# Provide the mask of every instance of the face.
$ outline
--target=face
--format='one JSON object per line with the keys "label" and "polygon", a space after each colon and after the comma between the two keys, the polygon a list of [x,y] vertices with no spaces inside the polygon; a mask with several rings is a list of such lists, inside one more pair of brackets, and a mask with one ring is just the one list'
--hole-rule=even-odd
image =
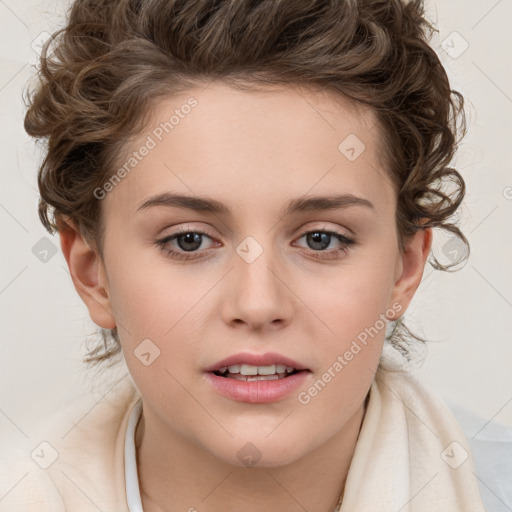
{"label": "face", "polygon": [[[397,318],[407,306],[408,297],[396,286],[404,266],[398,247],[395,219],[396,194],[383,166],[379,128],[372,113],[331,92],[281,87],[256,93],[236,90],[218,82],[160,101],[147,130],[129,144],[119,160],[129,170],[118,184],[106,186],[102,204],[105,226],[102,272],[110,310],[117,325],[127,366],[143,397],[146,424],[161,432],[166,431],[217,458],[241,466],[238,451],[250,441],[259,451],[264,465],[287,464],[321,446],[344,428],[364,401],[380,358],[387,316]],[[304,368],[286,393],[272,381],[247,383],[262,393],[235,397],[220,393],[206,369],[230,356],[240,354],[280,354]],[[359,200],[338,200],[329,205],[326,199],[349,195]],[[179,202],[169,196],[187,196]]]}

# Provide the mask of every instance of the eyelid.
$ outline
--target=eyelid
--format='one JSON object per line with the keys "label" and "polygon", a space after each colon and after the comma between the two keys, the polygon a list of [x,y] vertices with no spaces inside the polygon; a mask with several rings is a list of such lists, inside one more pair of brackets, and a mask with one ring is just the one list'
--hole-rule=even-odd
{"label": "eyelid", "polygon": [[[323,221],[315,221],[304,224],[293,236],[293,241],[295,242],[310,233],[319,231],[320,232],[326,232],[331,234],[331,236],[340,237],[345,240],[339,242],[348,245],[355,245],[358,243],[358,239],[353,231],[338,224],[330,223]],[[329,251],[321,251],[326,253]],[[308,250],[313,251],[313,248]]]}
{"label": "eyelid", "polygon": [[190,226],[189,224],[185,224],[180,226],[176,228],[172,228],[172,232],[168,234],[160,236],[160,239],[164,239],[182,234],[191,232],[196,233],[206,234],[211,238],[216,238],[216,236],[209,227],[199,226]]}
{"label": "eyelid", "polygon": [[[319,226],[315,225],[309,227],[306,225],[295,231],[294,240],[303,236],[313,231],[329,232],[335,235],[340,235],[348,239],[354,239],[354,233],[349,228],[333,227],[324,224]],[[215,239],[218,237],[207,227],[202,227],[190,226],[189,223],[176,228],[168,235],[162,236],[160,240],[172,237],[185,233],[193,232],[207,235],[210,239]],[[349,231],[347,233],[343,231]],[[308,224],[314,223],[312,222]]]}
{"label": "eyelid", "polygon": [[[324,221],[313,221],[308,223],[307,223],[300,228],[296,233],[302,233],[314,231],[334,231],[340,234],[343,234],[349,237],[354,233],[349,229],[333,223],[328,223]],[[346,231],[347,233],[342,232]]]}

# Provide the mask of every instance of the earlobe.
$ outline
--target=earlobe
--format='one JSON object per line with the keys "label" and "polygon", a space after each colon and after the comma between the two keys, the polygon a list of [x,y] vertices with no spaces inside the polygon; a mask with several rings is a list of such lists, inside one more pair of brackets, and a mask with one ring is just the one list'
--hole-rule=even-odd
{"label": "earlobe", "polygon": [[[424,228],[415,233],[406,244],[403,254],[399,256],[397,263],[397,271],[391,299],[391,304],[399,303],[401,306],[401,314],[403,315],[421,282],[425,266],[432,244],[432,228]],[[397,315],[390,320],[396,320],[402,315]]]}
{"label": "earlobe", "polygon": [[61,248],[68,265],[72,280],[76,290],[88,308],[91,319],[99,326],[108,329],[113,329],[116,325],[111,306],[108,291],[108,283],[103,263],[99,254],[89,245],[75,225],[71,220],[67,219],[58,223]]}

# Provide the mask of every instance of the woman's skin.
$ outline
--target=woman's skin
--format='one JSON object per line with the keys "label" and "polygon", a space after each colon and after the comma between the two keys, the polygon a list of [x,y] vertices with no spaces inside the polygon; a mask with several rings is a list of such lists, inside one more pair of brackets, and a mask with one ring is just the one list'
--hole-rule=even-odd
{"label": "woman's skin", "polygon": [[[405,312],[420,282],[432,239],[431,229],[419,230],[400,254],[395,220],[396,194],[384,167],[380,129],[372,112],[339,95],[322,90],[280,86],[255,94],[215,82],[160,101],[145,132],[128,144],[119,158],[119,167],[151,137],[157,144],[102,200],[105,229],[103,259],[73,229],[61,232],[61,245],[76,288],[96,325],[106,328],[118,327],[126,364],[143,398],[143,416],[136,433],[139,478],[144,511],[257,512],[264,510],[324,512],[333,511],[348,472],[365,411],[364,403],[377,368],[386,328],[377,329],[360,349],[306,405],[297,396],[306,391],[372,326],[382,327],[382,318],[396,319]],[[240,351],[254,353],[277,352],[305,365],[311,371],[302,386],[284,398],[270,403],[239,402],[219,394],[206,382],[204,368]],[[221,201],[231,210],[230,215],[161,205],[136,211],[149,197],[166,192]],[[352,194],[372,202],[373,207],[359,205],[282,214],[291,200]],[[167,254],[155,243],[180,229],[209,233],[188,252],[195,239],[175,239],[166,246],[193,257],[180,261]],[[198,103],[158,140],[154,131],[193,97]],[[143,364],[134,351],[147,338],[161,351],[150,365]],[[345,249],[335,236],[307,237],[306,231],[333,230],[357,241]],[[366,146],[362,153],[340,152],[339,145],[352,133]],[[247,262],[236,249],[263,250],[254,261]],[[242,463],[245,449],[260,459],[252,466]],[[252,237],[257,245],[245,246],[245,237]]]}

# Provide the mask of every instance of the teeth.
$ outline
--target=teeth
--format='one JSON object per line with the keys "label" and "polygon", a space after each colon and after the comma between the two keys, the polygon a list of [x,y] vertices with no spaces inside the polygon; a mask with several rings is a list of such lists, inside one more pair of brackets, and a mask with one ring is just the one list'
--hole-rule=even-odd
{"label": "teeth", "polygon": [[[257,375],[260,368],[268,368],[266,367],[261,367],[244,364],[242,364],[241,366],[240,364],[240,369],[239,373],[242,375]],[[270,372],[273,373],[275,372]]]}
{"label": "teeth", "polygon": [[270,375],[266,375],[246,376],[239,374],[235,374],[232,378],[236,380],[252,381],[269,380],[276,380],[284,377],[280,377],[276,374]]}
{"label": "teeth", "polygon": [[294,371],[294,367],[288,367],[284,365],[280,365],[256,366],[245,364],[240,365],[234,365],[221,367],[219,370],[220,373],[225,373],[228,371],[232,374],[240,374],[246,376],[255,376],[260,375],[265,376],[269,376],[286,373],[290,373]]}
{"label": "teeth", "polygon": [[[271,365],[267,366],[261,366],[257,367],[257,371],[258,375],[272,375],[276,373],[276,365]],[[243,369],[242,367],[241,372],[243,374],[244,374]]]}

